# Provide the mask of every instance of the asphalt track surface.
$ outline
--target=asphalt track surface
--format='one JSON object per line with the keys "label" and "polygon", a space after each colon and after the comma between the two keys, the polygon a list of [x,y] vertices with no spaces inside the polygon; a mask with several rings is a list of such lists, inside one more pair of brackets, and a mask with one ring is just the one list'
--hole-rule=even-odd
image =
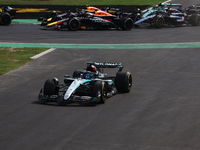
{"label": "asphalt track surface", "polygon": [[[169,48],[167,49],[126,49],[122,50],[116,49],[58,49],[35,60],[16,70],[10,72],[0,77],[0,148],[3,150],[19,150],[23,149],[34,150],[64,150],[68,149],[73,150],[168,150],[200,150],[200,91],[200,52],[198,48],[189,48],[181,49]],[[67,74],[71,75],[75,69],[80,69],[85,67],[85,63],[89,61],[97,61],[122,62],[125,67],[123,71],[131,71],[133,79],[133,86],[131,92],[127,94],[118,94],[108,99],[105,104],[98,105],[76,104],[72,104],[65,106],[58,106],[53,103],[44,104],[37,100],[38,91],[43,85],[45,80],[57,76],[61,83],[64,75]],[[1,35],[0,42],[39,43],[71,43],[78,44],[85,43],[90,44],[106,43],[110,44],[143,43],[163,43],[186,42],[199,42],[199,27],[193,27],[170,28],[158,29],[134,29],[130,32],[116,31],[80,31],[74,32],[48,31],[40,30],[38,26],[30,25],[12,25],[8,27],[1,27],[0,30]],[[199,1],[181,1],[184,5],[195,4]],[[108,70],[108,73],[114,73],[115,70]]]}
{"label": "asphalt track surface", "polygon": [[88,30],[74,31],[76,32],[65,30],[60,31],[50,29],[46,30],[38,25],[29,25],[17,24],[13,24],[9,26],[9,30],[7,30],[7,26],[1,26],[0,31],[3,35],[0,42],[23,43],[47,43],[51,44],[55,43],[66,44],[121,44],[156,43],[170,43],[193,42],[199,42],[199,27],[180,27],[178,28],[173,26],[161,29],[157,29],[153,28],[151,29],[147,28],[137,29],[132,29],[131,31],[113,30],[99,30],[95,31]]}

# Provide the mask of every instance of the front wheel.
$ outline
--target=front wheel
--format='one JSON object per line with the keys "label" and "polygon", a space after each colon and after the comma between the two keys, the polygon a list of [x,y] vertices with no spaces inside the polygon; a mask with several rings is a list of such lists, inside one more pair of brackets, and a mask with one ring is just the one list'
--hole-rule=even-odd
{"label": "front wheel", "polygon": [[46,81],[44,85],[43,92],[44,92],[44,96],[53,95],[58,95],[58,89],[59,91],[58,85],[59,83],[57,78],[53,78],[51,81],[50,79],[46,80]]}
{"label": "front wheel", "polygon": [[49,19],[58,15],[57,14],[54,10],[53,12],[50,12],[46,14],[46,19]]}
{"label": "front wheel", "polygon": [[80,27],[80,23],[79,19],[75,18],[71,18],[69,21],[68,28],[69,30],[74,31],[78,30]]}
{"label": "front wheel", "polygon": [[80,78],[82,71],[76,70],[73,72],[73,78]]}
{"label": "front wheel", "polygon": [[98,100],[96,101],[99,103],[105,103],[105,102],[107,98],[107,90],[106,83],[105,83],[101,81],[96,81],[93,85],[91,96],[92,94],[92,98],[93,97]]}

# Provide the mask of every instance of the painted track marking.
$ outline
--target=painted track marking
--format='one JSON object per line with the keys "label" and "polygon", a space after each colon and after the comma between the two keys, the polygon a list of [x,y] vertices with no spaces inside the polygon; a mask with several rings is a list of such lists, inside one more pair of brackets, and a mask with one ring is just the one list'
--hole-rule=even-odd
{"label": "painted track marking", "polygon": [[33,60],[34,60],[42,56],[55,50],[56,49],[52,48],[50,49],[49,49],[43,52],[36,55],[30,58]]}
{"label": "painted track marking", "polygon": [[200,42],[188,42],[186,43],[153,43],[135,44],[59,44],[41,43],[0,43],[0,47],[24,47],[41,48],[55,48],[74,49],[159,49],[178,48],[200,48]]}

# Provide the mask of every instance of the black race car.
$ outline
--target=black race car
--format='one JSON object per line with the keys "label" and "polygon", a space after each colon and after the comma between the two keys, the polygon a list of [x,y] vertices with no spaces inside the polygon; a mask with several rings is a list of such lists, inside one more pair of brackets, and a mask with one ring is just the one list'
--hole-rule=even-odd
{"label": "black race car", "polygon": [[200,14],[200,6],[197,6],[193,5],[186,8],[182,8],[182,4],[178,9],[180,12],[185,13],[188,15]]}
{"label": "black race car", "polygon": [[13,8],[9,6],[5,6],[7,7],[2,7],[2,12],[0,12],[0,25],[9,25],[11,23],[12,19],[14,19],[16,12],[16,10],[13,10]]}
{"label": "black race car", "polygon": [[133,27],[134,22],[133,21],[131,18],[129,18],[128,14],[125,14],[118,16],[113,15],[105,11],[97,10],[93,11],[95,12],[90,12],[83,10],[78,10],[75,12],[71,12],[62,14],[58,14],[55,12],[51,14],[51,18],[47,19],[45,19],[42,17],[39,18],[39,21],[42,21],[41,26],[45,26],[46,28],[50,27],[58,29],[67,28],[70,30],[74,31],[80,29],[114,29],[131,30]]}
{"label": "black race car", "polygon": [[[83,103],[81,102],[98,103],[103,103],[107,100],[106,99],[118,93],[126,93],[130,92],[132,85],[132,77],[130,72],[122,72],[123,67],[121,63],[105,63],[91,62],[87,63],[87,68],[83,71],[75,70],[72,77],[68,76],[70,75],[65,75],[64,82],[63,84],[60,84],[57,78],[50,79],[46,80],[45,84],[44,84],[43,88],[41,88],[38,98],[39,100],[48,101],[54,101],[60,104],[64,102],[69,103],[78,102]],[[118,68],[118,73],[117,71],[116,76],[109,76],[103,72],[105,68]]]}

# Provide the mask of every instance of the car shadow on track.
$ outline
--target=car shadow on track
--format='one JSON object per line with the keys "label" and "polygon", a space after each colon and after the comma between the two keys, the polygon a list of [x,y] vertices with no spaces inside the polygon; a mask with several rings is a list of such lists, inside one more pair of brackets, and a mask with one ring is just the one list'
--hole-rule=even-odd
{"label": "car shadow on track", "polygon": [[44,105],[49,106],[65,107],[94,107],[98,105],[102,105],[101,104],[87,103],[62,103],[58,104],[55,102],[50,101],[46,102],[41,100],[36,100],[38,101],[33,101],[32,104]]}
{"label": "car shadow on track", "polygon": [[62,31],[69,32],[74,32],[87,31],[87,32],[90,31],[110,31],[108,32],[115,31],[124,31],[122,32],[126,31],[130,31],[128,30],[114,29],[82,29],[74,31],[73,31],[66,29],[62,29],[48,28],[44,28],[40,27],[39,29],[41,30],[50,31],[57,31],[58,32],[59,31],[64,32]]}

